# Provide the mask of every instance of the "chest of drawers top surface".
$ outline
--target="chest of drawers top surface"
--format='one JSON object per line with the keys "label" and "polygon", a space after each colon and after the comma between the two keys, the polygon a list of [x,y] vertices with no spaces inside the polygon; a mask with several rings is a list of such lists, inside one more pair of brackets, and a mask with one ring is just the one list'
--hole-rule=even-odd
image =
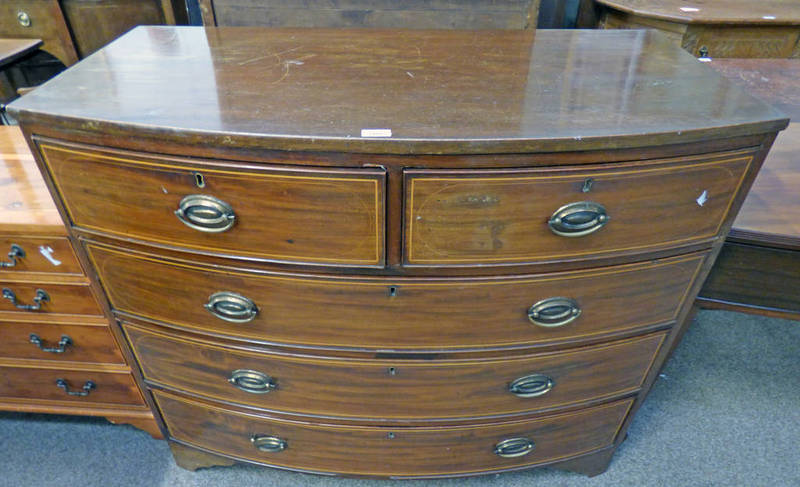
{"label": "chest of drawers top surface", "polygon": [[[661,34],[643,31],[609,32],[587,31],[450,31],[139,27],[12,105],[10,110],[25,121],[42,121],[86,133],[133,134],[181,143],[201,142],[225,147],[397,154],[472,154],[586,150],[648,146],[775,131],[787,125],[786,117],[674,47]],[[388,129],[390,137],[372,137],[362,129]]]}

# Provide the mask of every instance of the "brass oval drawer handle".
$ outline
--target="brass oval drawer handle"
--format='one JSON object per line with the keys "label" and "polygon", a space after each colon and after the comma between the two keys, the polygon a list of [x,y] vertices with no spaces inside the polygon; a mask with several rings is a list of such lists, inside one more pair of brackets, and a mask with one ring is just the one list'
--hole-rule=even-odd
{"label": "brass oval drawer handle", "polygon": [[18,259],[25,258],[26,254],[23,248],[16,244],[12,244],[9,253],[7,254],[10,259],[10,262],[0,261],[0,268],[10,268],[15,267],[18,263]]}
{"label": "brass oval drawer handle", "polygon": [[179,220],[189,227],[202,232],[211,233],[220,233],[228,230],[235,224],[236,216],[231,206],[227,203],[217,198],[207,195],[196,194],[186,196],[180,201],[179,206],[175,213]]}
{"label": "brass oval drawer handle", "polygon": [[275,453],[283,451],[287,449],[288,445],[287,441],[275,436],[258,435],[254,435],[249,439],[255,448],[262,452]]}
{"label": "brass oval drawer handle", "polygon": [[494,453],[500,457],[511,458],[523,456],[528,454],[534,449],[535,445],[534,441],[528,438],[522,437],[517,437],[504,440],[497,443],[494,448]]}
{"label": "brass oval drawer handle", "polygon": [[548,222],[548,226],[554,234],[566,237],[581,237],[592,233],[600,229],[607,223],[610,218],[605,207],[601,204],[589,201],[582,201],[570,203],[560,208],[554,212]]}
{"label": "brass oval drawer handle", "polygon": [[42,303],[49,302],[50,298],[46,291],[39,289],[36,290],[36,294],[33,300],[34,304],[27,305],[19,303],[15,294],[10,288],[2,288],[2,297],[12,302],[12,303],[16,308],[27,311],[39,311],[42,307]]}
{"label": "brass oval drawer handle", "polygon": [[75,391],[71,390],[68,384],[65,379],[61,378],[56,380],[56,385],[60,388],[64,389],[67,394],[71,396],[77,396],[81,397],[88,396],[92,390],[96,389],[96,384],[90,380],[85,382],[85,383],[80,391]]}
{"label": "brass oval drawer handle", "polygon": [[508,387],[509,391],[519,397],[526,398],[538,397],[546,394],[555,386],[555,382],[548,376],[541,374],[531,374],[514,380]]}
{"label": "brass oval drawer handle", "polygon": [[249,393],[260,394],[265,394],[277,388],[277,384],[273,378],[261,372],[248,369],[239,369],[232,372],[231,376],[228,380],[231,384],[244,391]]}
{"label": "brass oval drawer handle", "polygon": [[529,308],[528,312],[528,316],[531,322],[539,326],[551,328],[563,326],[571,322],[580,316],[582,310],[576,301],[570,298],[558,297],[553,297],[539,301]]}
{"label": "brass oval drawer handle", "polygon": [[211,314],[223,320],[236,323],[245,323],[254,319],[258,313],[258,309],[254,302],[248,298],[239,294],[227,291],[223,291],[212,294],[204,306]]}
{"label": "brass oval drawer handle", "polygon": [[64,353],[69,345],[73,345],[73,341],[70,337],[66,335],[62,335],[58,343],[58,347],[46,347],[41,339],[38,335],[32,333],[29,337],[30,343],[38,346],[41,351],[51,353]]}

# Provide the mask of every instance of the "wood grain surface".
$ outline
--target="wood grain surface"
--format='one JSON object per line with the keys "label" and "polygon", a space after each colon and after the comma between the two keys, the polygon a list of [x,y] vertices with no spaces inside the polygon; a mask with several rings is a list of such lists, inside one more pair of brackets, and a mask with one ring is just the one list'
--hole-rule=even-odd
{"label": "wood grain surface", "polygon": [[[244,166],[216,161],[209,163],[201,161],[160,159],[144,154],[126,152],[118,153],[42,140],[38,143],[45,161],[63,198],[72,224],[91,230],[220,254],[271,261],[316,263],[326,265],[381,266],[384,259],[384,222],[385,176],[383,170],[375,168],[351,170]],[[227,203],[235,214],[235,222],[228,231],[209,233],[186,226],[175,214],[182,200],[189,195],[211,196]]]}
{"label": "wood grain surface", "polygon": [[748,0],[694,0],[690,1],[676,0],[594,0],[600,4],[625,12],[658,19],[677,21],[682,23],[741,24],[800,25],[800,5],[794,0],[761,0],[755,3]]}
{"label": "wood grain surface", "polygon": [[[6,233],[25,234],[66,235],[66,231],[50,194],[19,127],[0,125],[0,238]],[[8,251],[4,245],[1,249],[3,258]],[[25,249],[31,254],[33,249]]]}
{"label": "wood grain surface", "polygon": [[[658,33],[631,31],[444,31],[386,30],[140,27],[108,46],[103,56],[91,58],[10,105],[10,111],[26,123],[40,121],[56,129],[71,120],[78,132],[113,135],[119,143],[129,136],[207,146],[371,153],[468,154],[578,151],[682,143],[771,132],[785,127],[785,117],[678,49]],[[391,129],[391,137],[362,136],[361,129]]]}
{"label": "wood grain surface", "polygon": [[[154,394],[174,439],[215,452],[258,463],[302,470],[321,471],[349,475],[366,475],[416,477],[463,474],[503,470],[552,462],[592,451],[611,444],[631,404],[629,399],[574,413],[503,423],[499,422],[479,426],[396,429],[373,427],[350,427],[331,424],[310,424],[303,422],[288,422],[228,410],[199,403],[159,391]],[[515,458],[501,458],[492,452],[498,441],[513,437],[528,437],[536,443],[533,451],[527,455]],[[285,439],[288,448],[278,453],[259,452],[249,440],[254,435],[269,435]]]}
{"label": "wood grain surface", "polygon": [[[0,397],[1,401],[20,399],[43,401],[56,401],[91,406],[110,404],[137,406],[143,404],[140,393],[128,370],[109,371],[95,370],[60,370],[56,368],[13,366],[3,364],[0,368]],[[87,381],[93,381],[97,386],[86,396],[76,396],[67,394],[64,389],[57,386],[56,381],[60,378],[66,381],[71,391],[81,391]]]}
{"label": "wood grain surface", "polygon": [[[63,362],[126,364],[107,325],[71,325],[47,323],[5,322],[0,321],[0,329],[4,338],[0,342],[0,357],[30,360],[43,360]],[[29,340],[31,334],[37,335],[42,341],[42,347],[58,348],[58,344],[63,336],[68,336],[71,343],[65,348],[63,353],[55,353],[43,351]]]}
{"label": "wood grain surface", "polygon": [[[484,265],[594,258],[624,251],[646,252],[661,247],[673,247],[712,238],[717,235],[752,159],[752,151],[644,163],[607,165],[596,169],[569,167],[534,170],[483,171],[479,170],[405,170],[405,261],[411,265]],[[560,207],[583,201],[599,203],[607,210],[609,222],[592,234],[579,237],[563,237],[551,231],[547,223]]]}
{"label": "wood grain surface", "polygon": [[[217,400],[251,406],[267,411],[318,416],[417,422],[432,419],[461,419],[542,412],[632,393],[638,389],[664,337],[664,333],[597,346],[560,352],[503,359],[459,360],[349,360],[248,352],[209,342],[192,340],[128,324],[124,328],[146,378],[150,383]],[[239,389],[229,382],[233,371],[245,369],[260,372],[271,378],[276,388],[268,393],[254,393]],[[513,381],[532,374],[544,374],[556,384],[543,396],[524,398],[511,393],[508,387]]]}
{"label": "wood grain surface", "polygon": [[[673,321],[703,259],[703,253],[646,263],[559,274],[462,279],[346,278],[332,276],[283,274],[257,275],[195,265],[176,265],[152,256],[142,256],[91,244],[87,248],[114,310],[207,334],[217,334],[240,340],[329,348],[366,348],[388,350],[430,350],[457,348],[520,347],[568,341],[580,341]],[[532,324],[526,312],[539,300],[560,296],[574,298],[582,309],[581,316],[564,327],[544,328]],[[249,323],[231,323],[212,315],[205,307],[211,294],[224,291],[234,292],[253,300],[259,312]]]}

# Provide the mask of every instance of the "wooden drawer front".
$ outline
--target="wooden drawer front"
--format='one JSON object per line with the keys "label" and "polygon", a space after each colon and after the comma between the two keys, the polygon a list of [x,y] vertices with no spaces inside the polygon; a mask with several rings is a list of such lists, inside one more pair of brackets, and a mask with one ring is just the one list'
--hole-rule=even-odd
{"label": "wooden drawer front", "polygon": [[[664,161],[590,170],[584,168],[525,170],[405,170],[406,208],[404,256],[408,265],[487,265],[588,258],[644,251],[707,240],[717,235],[752,158],[752,152],[738,152],[709,157],[681,158],[668,163]],[[583,201],[598,203],[606,209],[609,219],[600,229],[581,237],[567,237],[556,235],[547,224],[557,210],[569,204]],[[584,185],[590,186],[589,192],[582,192]]]}
{"label": "wooden drawer front", "polygon": [[[41,323],[0,322],[0,333],[4,337],[0,342],[0,357],[22,359],[38,359],[71,362],[117,364],[125,363],[120,351],[107,325],[103,326],[72,325]],[[37,344],[31,342],[31,335],[35,335],[40,339],[42,348],[53,348],[57,350],[61,348],[59,344],[63,337],[68,337],[69,343],[63,347],[64,351],[60,353],[43,351]]]}
{"label": "wooden drawer front", "polygon": [[[699,254],[638,264],[567,273],[503,278],[460,279],[344,278],[282,274],[258,275],[212,269],[198,265],[178,264],[89,244],[87,249],[115,310],[159,321],[195,331],[269,343],[327,347],[374,347],[391,350],[518,346],[594,337],[674,320],[704,256]],[[565,326],[549,328],[534,325],[528,317],[529,308],[537,302],[556,296],[566,296],[575,299],[583,311],[576,319]],[[251,300],[259,311],[250,322],[232,323],[212,315],[206,307],[211,296],[219,292],[233,292]]]}
{"label": "wooden drawer front", "polygon": [[[0,299],[0,311],[17,311],[25,313],[50,313],[96,315],[101,315],[102,313],[92,293],[88,284],[71,284],[37,283],[0,280],[0,288],[10,290],[16,299],[16,305],[11,299],[5,298]],[[42,299],[40,310],[23,310],[17,306],[36,306],[36,299],[40,289],[49,297],[46,301]]]}
{"label": "wooden drawer front", "polygon": [[[545,463],[601,448],[611,444],[633,400],[622,401],[574,413],[547,417],[543,419],[458,427],[418,427],[412,428],[358,427],[283,421],[254,415],[248,415],[201,404],[166,393],[153,391],[172,438],[213,451],[251,461],[288,468],[344,474],[392,476],[421,476],[476,473]],[[495,445],[504,439],[526,437],[535,442],[535,448],[527,455],[515,458],[501,458],[494,453]],[[279,452],[260,452],[250,439],[255,435],[273,436],[286,441],[286,448]]]}
{"label": "wooden drawer front", "polygon": [[[278,167],[213,164],[187,160],[159,159],[131,152],[108,152],[87,148],[60,145],[47,141],[39,141],[39,148],[61,194],[72,223],[79,227],[160,244],[176,246],[197,251],[273,261],[355,266],[381,266],[384,260],[384,198],[385,172],[380,169],[287,169]],[[227,203],[235,214],[234,224],[229,230],[213,233],[194,229],[183,223],[175,214],[184,198],[191,195],[211,196]],[[208,202],[190,206],[205,209]],[[198,175],[202,175],[202,188],[198,186]]]}
{"label": "wooden drawer front", "polygon": [[[143,400],[130,372],[101,372],[94,370],[74,370],[4,366],[0,366],[0,398],[11,399],[62,401],[79,404],[142,404]],[[84,392],[83,388],[87,381],[92,381],[95,385],[86,396],[71,395],[57,385],[58,379],[63,379],[71,392]]]}
{"label": "wooden drawer front", "polygon": [[[0,4],[0,37],[13,38],[38,38],[44,41],[43,49],[51,53],[61,61],[68,66],[78,61],[74,46],[58,0],[3,0]],[[30,21],[28,25],[23,25],[18,19],[19,12],[24,12]]]}
{"label": "wooden drawer front", "polygon": [[[9,264],[13,263],[13,266],[0,267],[0,279],[5,275],[20,272],[55,273],[82,275],[83,272],[79,263],[68,240],[62,237],[32,237],[0,236],[0,261]],[[24,257],[12,259],[7,255],[18,247],[24,253]]]}
{"label": "wooden drawer front", "polygon": [[[125,329],[147,381],[222,401],[228,401],[269,410],[302,414],[347,417],[375,417],[408,420],[506,415],[546,410],[636,391],[640,386],[664,337],[664,333],[585,349],[507,359],[490,359],[423,361],[354,360],[313,358],[240,351],[209,343],[168,336],[126,324]],[[516,380],[535,375],[544,375],[555,383],[539,397],[522,397],[509,392],[509,386]],[[268,393],[261,389],[245,391],[230,383],[236,370],[242,378],[247,370],[260,373],[259,384],[275,386]]]}

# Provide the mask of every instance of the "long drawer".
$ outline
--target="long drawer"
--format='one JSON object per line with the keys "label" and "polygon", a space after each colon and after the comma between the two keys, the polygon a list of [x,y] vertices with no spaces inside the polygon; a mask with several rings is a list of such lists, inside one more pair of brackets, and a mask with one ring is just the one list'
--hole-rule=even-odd
{"label": "long drawer", "polygon": [[256,274],[183,263],[172,263],[155,256],[135,254],[123,250],[90,243],[86,247],[115,310],[194,331],[256,341],[303,346],[371,348],[386,350],[522,346],[595,338],[674,320],[705,255],[697,254],[644,263],[556,274],[466,279],[357,278],[284,274]]}
{"label": "long drawer", "polygon": [[510,469],[547,463],[589,452],[611,445],[633,401],[625,400],[577,412],[538,419],[457,427],[422,427],[391,429],[386,427],[359,427],[284,421],[257,415],[245,414],[195,402],[168,393],[153,391],[171,438],[209,450],[249,461],[288,468],[351,475],[406,476],[413,477],[466,474]]}
{"label": "long drawer", "polygon": [[118,151],[112,152],[86,146],[64,145],[56,141],[38,140],[38,147],[62,198],[72,224],[82,228],[164,245],[223,255],[262,260],[367,267],[382,266],[384,259],[384,226],[385,171],[377,168],[335,169],[250,165],[180,159],[165,159],[139,153]]}
{"label": "long drawer", "polygon": [[7,235],[0,237],[0,276],[21,272],[53,273],[83,275],[83,271],[75,256],[69,241],[64,237],[24,237]]}
{"label": "long drawer", "polygon": [[665,335],[661,333],[611,344],[561,352],[509,358],[428,361],[424,360],[364,360],[293,356],[282,354],[239,350],[213,343],[170,335],[128,324],[125,330],[145,377],[149,382],[222,401],[227,401],[274,411],[312,415],[368,418],[378,414],[385,419],[416,420],[442,418],[463,418],[527,413],[557,408],[634,392],[640,387]]}
{"label": "long drawer", "polygon": [[124,364],[125,362],[107,324],[80,325],[49,323],[33,323],[14,321],[10,322],[0,322],[0,334],[3,338],[0,342],[0,358],[35,359],[69,362],[117,364]]}
{"label": "long drawer", "polygon": [[404,259],[407,265],[491,265],[571,260],[644,252],[710,240],[717,235],[755,152],[747,151],[687,157],[593,169],[582,167],[491,170],[404,170],[406,194]]}
{"label": "long drawer", "polygon": [[0,367],[0,399],[33,401],[44,400],[90,405],[95,404],[114,404],[141,405],[143,400],[130,372],[126,370],[114,371],[103,371],[86,368],[76,369],[69,369],[42,367],[27,367],[8,365]]}
{"label": "long drawer", "polygon": [[14,281],[0,279],[0,287],[2,294],[0,300],[0,311],[12,311],[47,314],[53,313],[87,315],[103,315],[87,283],[78,284],[74,283],[70,284],[51,282]]}

